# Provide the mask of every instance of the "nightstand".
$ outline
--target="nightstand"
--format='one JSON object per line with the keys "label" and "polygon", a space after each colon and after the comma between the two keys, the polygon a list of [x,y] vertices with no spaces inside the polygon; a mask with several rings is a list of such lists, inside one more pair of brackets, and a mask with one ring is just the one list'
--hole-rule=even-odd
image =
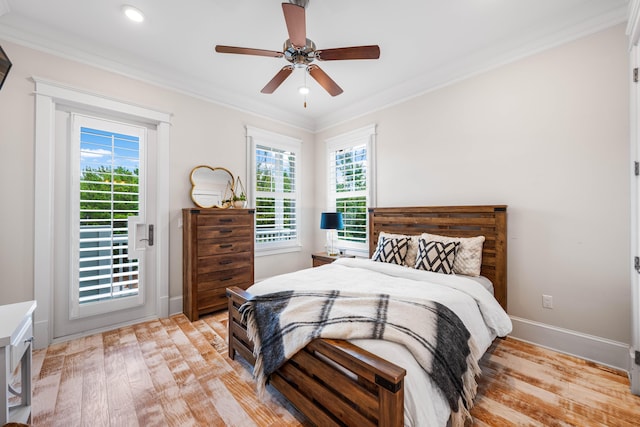
{"label": "nightstand", "polygon": [[[32,396],[31,383],[31,346],[33,338],[33,314],[36,307],[36,300],[0,306],[0,365],[0,399],[2,407],[0,414],[0,425],[10,422],[28,423],[31,415],[31,400]],[[11,383],[12,375],[20,366],[20,389],[16,391]],[[12,395],[18,397],[19,403],[10,405],[9,401]]]}
{"label": "nightstand", "polygon": [[355,258],[355,255],[329,255],[325,252],[320,252],[312,254],[312,267],[316,267],[334,262],[337,258]]}

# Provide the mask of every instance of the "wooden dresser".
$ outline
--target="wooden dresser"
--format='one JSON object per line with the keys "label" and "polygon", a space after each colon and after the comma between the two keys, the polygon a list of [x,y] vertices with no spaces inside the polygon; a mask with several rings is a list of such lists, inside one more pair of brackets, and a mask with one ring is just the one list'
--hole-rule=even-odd
{"label": "wooden dresser", "polygon": [[252,285],[254,280],[254,209],[199,209],[183,209],[183,312],[193,322],[203,314],[227,308],[226,287],[237,286],[245,289]]}

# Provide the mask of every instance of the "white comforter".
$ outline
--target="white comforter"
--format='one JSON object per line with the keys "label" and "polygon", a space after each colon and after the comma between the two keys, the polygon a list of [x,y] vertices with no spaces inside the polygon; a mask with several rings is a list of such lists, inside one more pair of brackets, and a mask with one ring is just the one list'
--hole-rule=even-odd
{"label": "white comforter", "polygon": [[[247,290],[256,295],[291,289],[300,290],[306,289],[321,290],[346,289],[358,292],[371,292],[433,300],[445,305],[455,312],[475,339],[478,348],[483,355],[496,336],[505,336],[511,332],[512,326],[510,319],[496,300],[482,285],[464,276],[439,274],[406,267],[358,258],[342,258],[330,264],[273,277],[257,283]],[[405,426],[446,426],[450,413],[449,406],[439,390],[405,347],[392,342],[377,340],[352,340],[353,343],[381,357],[406,369],[404,421]]]}

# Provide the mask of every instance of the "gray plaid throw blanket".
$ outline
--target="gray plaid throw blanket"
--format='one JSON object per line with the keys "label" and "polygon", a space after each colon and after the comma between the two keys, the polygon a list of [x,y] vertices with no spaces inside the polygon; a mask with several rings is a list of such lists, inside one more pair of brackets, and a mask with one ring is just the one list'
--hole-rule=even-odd
{"label": "gray plaid throw blanket", "polygon": [[241,306],[240,311],[247,325],[249,337],[253,341],[256,360],[254,371],[259,394],[263,393],[267,378],[291,357],[315,338],[348,339],[382,339],[402,344],[408,348],[418,362],[442,391],[452,410],[451,421],[453,426],[463,426],[472,406],[477,387],[475,376],[481,372],[477,363],[478,351],[472,337],[458,316],[445,306],[433,301],[412,301],[383,294],[376,295],[351,293],[340,291],[284,291],[254,297]]}

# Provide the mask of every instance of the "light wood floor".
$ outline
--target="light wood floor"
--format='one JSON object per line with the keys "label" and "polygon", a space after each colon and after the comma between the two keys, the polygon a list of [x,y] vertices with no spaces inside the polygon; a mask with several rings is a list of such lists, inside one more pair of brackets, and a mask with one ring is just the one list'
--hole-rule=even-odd
{"label": "light wood floor", "polygon": [[[226,340],[226,313],[220,313],[191,323],[182,315],[145,323],[55,345],[33,352],[34,393],[32,422],[36,426],[300,426],[308,425],[298,413],[272,391],[265,403],[256,398],[249,368],[244,362],[228,360]],[[481,362],[483,374],[479,381],[479,391],[472,414],[477,426],[640,426],[640,398],[629,393],[629,383],[626,374],[511,339],[496,341]]]}

